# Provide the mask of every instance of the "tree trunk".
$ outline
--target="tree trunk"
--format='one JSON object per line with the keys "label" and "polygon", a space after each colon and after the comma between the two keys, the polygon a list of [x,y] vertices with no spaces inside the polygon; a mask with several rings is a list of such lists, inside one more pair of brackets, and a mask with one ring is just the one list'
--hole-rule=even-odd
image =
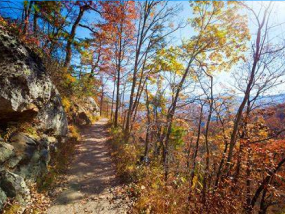
{"label": "tree trunk", "polygon": [[201,107],[200,111],[199,120],[197,135],[196,143],[194,152],[193,157],[193,161],[192,168],[190,176],[189,183],[190,185],[188,186],[192,187],[193,183],[193,179],[195,174],[196,162],[196,160],[198,152],[200,139],[201,131],[201,127],[203,115],[203,110],[204,104],[202,104]]}
{"label": "tree trunk", "polygon": [[33,3],[35,2],[32,1],[30,2],[26,5],[25,12],[24,25],[23,29],[23,33],[25,36],[28,32],[29,28],[29,23],[30,15]]}
{"label": "tree trunk", "polygon": [[[135,90],[137,79],[137,75],[139,63],[139,57],[141,53],[141,49],[143,44],[144,37],[146,24],[147,19],[149,14],[146,13],[146,9],[144,12],[145,12],[142,23],[142,27],[140,21],[139,24],[137,38],[136,49],[135,56],[134,69],[132,81],[130,96],[128,112],[127,112],[125,129],[126,135],[127,136],[128,136],[130,129],[130,125],[133,107],[133,102]],[[148,3],[146,1],[145,6],[146,7]]]}
{"label": "tree trunk", "polygon": [[285,158],[284,158],[278,163],[276,168],[270,171],[268,171],[268,174],[261,183],[250,202],[250,207],[248,209],[249,213],[251,213],[254,207],[257,200],[262,192],[267,186],[269,183],[270,185],[270,181],[274,175],[275,175],[285,162]]}
{"label": "tree trunk", "polygon": [[114,122],[114,126],[117,127],[118,125],[118,114],[119,110],[120,96],[120,72],[118,69],[117,76],[117,83],[116,98],[115,111]]}
{"label": "tree trunk", "polygon": [[102,84],[102,90],[100,104],[100,116],[102,116],[103,103],[104,97],[104,87]]}
{"label": "tree trunk", "polygon": [[[120,100],[120,89],[121,73],[121,69],[122,55],[123,57],[122,50],[122,38],[120,35],[119,40],[119,48],[117,70],[117,83],[116,100],[115,112],[114,125],[116,127],[118,127],[119,108]],[[120,25],[120,33],[122,36],[123,28],[123,19],[122,22]]]}
{"label": "tree trunk", "polygon": [[241,121],[244,108],[247,102],[250,97],[250,92],[252,89],[252,85],[254,81],[256,71],[257,63],[259,62],[260,58],[261,51],[260,50],[262,43],[261,45],[262,30],[264,26],[267,15],[267,8],[264,15],[262,22],[259,26],[258,28],[255,46],[254,59],[249,79],[245,92],[245,94],[241,104],[240,105],[235,118],[234,125],[229,145],[229,149],[227,161],[227,165],[226,172],[228,173],[232,165],[231,161],[232,161],[234,147],[236,142],[240,123]]}
{"label": "tree trunk", "polygon": [[209,114],[207,120],[205,133],[205,137],[206,155],[206,162],[205,173],[203,181],[202,200],[205,206],[206,204],[206,198],[207,186],[207,182],[209,175],[210,156],[209,145],[209,139],[208,141],[209,133],[209,129],[212,115],[213,109],[213,104],[214,100],[213,95],[213,77],[207,73],[205,71],[206,75],[210,78],[210,99]]}
{"label": "tree trunk", "polygon": [[72,55],[72,44],[73,44],[76,32],[76,30],[83,16],[86,9],[85,7],[80,7],[79,13],[75,21],[72,26],[71,31],[69,35],[67,40],[66,51],[66,55],[64,63],[64,67],[66,67],[68,69],[70,66]]}
{"label": "tree trunk", "polygon": [[112,102],[110,112],[111,110],[111,119],[113,122],[113,111],[114,101],[115,91],[116,85],[116,81],[114,81],[113,89],[112,98]]}
{"label": "tree trunk", "polygon": [[186,68],[182,78],[178,85],[177,90],[175,94],[174,100],[169,108],[167,116],[167,124],[165,141],[164,148],[163,156],[164,168],[165,174],[164,172],[165,181],[167,181],[168,177],[168,172],[169,168],[168,163],[168,152],[169,142],[172,126],[174,116],[178,99],[179,96],[182,89],[183,85],[190,70],[190,67],[194,59],[194,57],[192,57],[189,61],[187,68]]}
{"label": "tree trunk", "polygon": [[34,36],[37,37],[38,35],[37,36],[38,32],[38,22],[37,24],[38,20],[38,12],[35,8],[34,12],[33,25]]}
{"label": "tree trunk", "polygon": [[146,100],[147,114],[147,129],[145,141],[145,148],[144,155],[144,159],[147,160],[148,153],[149,149],[149,134],[151,122],[150,115],[149,100],[147,86],[146,87],[145,92],[146,96]]}

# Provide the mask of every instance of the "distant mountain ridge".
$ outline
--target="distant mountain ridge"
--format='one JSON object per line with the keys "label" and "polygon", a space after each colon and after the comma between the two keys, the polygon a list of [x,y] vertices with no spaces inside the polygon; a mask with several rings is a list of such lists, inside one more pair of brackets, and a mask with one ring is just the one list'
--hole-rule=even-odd
{"label": "distant mountain ridge", "polygon": [[[269,106],[276,105],[280,104],[285,103],[285,95],[283,92],[282,94],[270,95],[261,96],[257,99],[256,104],[258,105],[262,105]],[[239,103],[242,101],[243,97],[238,97],[237,100],[238,104]]]}
{"label": "distant mountain ridge", "polygon": [[261,101],[272,101],[277,104],[280,104],[285,102],[285,94],[278,94],[276,95],[270,95],[261,97]]}

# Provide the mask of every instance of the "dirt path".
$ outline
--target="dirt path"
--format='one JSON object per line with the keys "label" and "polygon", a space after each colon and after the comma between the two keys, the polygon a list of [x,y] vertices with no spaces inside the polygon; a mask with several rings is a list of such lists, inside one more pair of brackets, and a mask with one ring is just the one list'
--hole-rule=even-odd
{"label": "dirt path", "polygon": [[106,119],[102,119],[95,124],[84,129],[82,135],[82,143],[77,145],[76,152],[70,167],[65,177],[66,181],[62,191],[57,197],[52,206],[48,210],[47,214],[78,214],[85,213],[108,214],[118,214],[127,213],[127,206],[124,200],[124,196],[119,193],[121,188],[118,180],[115,175],[115,168],[112,162],[107,145],[106,144],[108,138],[108,134],[106,125],[107,121]]}

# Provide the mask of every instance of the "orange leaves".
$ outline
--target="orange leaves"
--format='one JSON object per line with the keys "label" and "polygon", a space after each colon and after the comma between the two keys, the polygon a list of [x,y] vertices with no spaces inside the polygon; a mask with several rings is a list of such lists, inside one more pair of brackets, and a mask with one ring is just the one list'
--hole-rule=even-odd
{"label": "orange leaves", "polygon": [[40,46],[40,43],[39,39],[31,36],[22,36],[21,39],[24,43],[30,45],[38,47]]}
{"label": "orange leaves", "polygon": [[[135,25],[134,20],[136,19],[137,15],[135,8],[135,2],[129,1],[100,1],[99,4],[101,8],[99,9],[102,11],[101,16],[102,20],[100,20],[98,24],[94,24],[96,31],[93,35],[93,41],[91,49],[93,50],[93,55],[94,61],[97,61],[99,66],[99,70],[113,75],[118,69],[119,64],[121,64],[129,54],[132,45],[134,45],[135,39]],[[121,65],[119,71],[123,72],[125,68]]]}
{"label": "orange leaves", "polygon": [[105,23],[101,24],[100,28],[101,27],[103,31],[107,32],[113,36],[118,36],[116,35],[122,36],[125,34],[133,37],[134,25],[133,21],[137,16],[135,9],[135,3],[131,1],[120,2],[118,1],[102,1],[103,2],[100,2],[103,11],[102,16],[103,20],[104,18]]}
{"label": "orange leaves", "polygon": [[265,143],[258,143],[251,145],[251,148],[255,151],[256,151],[260,153],[268,153],[281,154],[285,152],[285,140],[283,139],[275,140],[266,141]]}
{"label": "orange leaves", "polygon": [[16,23],[6,21],[0,14],[0,26],[2,26],[9,29],[11,31],[17,33],[15,34],[19,34],[19,39],[24,43],[27,45],[34,47],[39,47],[40,45],[40,40],[33,35],[32,34],[22,35],[22,31]]}

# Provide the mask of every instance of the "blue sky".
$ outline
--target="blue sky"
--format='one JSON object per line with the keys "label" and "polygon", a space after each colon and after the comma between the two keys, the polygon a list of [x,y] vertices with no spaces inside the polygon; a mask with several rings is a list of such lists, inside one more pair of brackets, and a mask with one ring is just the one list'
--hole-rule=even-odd
{"label": "blue sky", "polygon": [[[270,21],[272,25],[278,26],[271,30],[270,38],[274,39],[273,43],[279,41],[283,41],[284,44],[285,40],[285,1],[272,1],[273,7],[274,8],[272,12],[273,15],[270,17]],[[232,72],[221,72],[217,77],[217,91],[221,89],[221,85],[227,86],[231,88],[232,84],[233,86]],[[258,12],[260,8],[260,7],[269,5],[271,1],[247,1],[246,4]],[[253,38],[256,33],[256,25],[254,19],[250,14],[251,13],[244,11],[248,16],[249,18],[249,28],[252,36]],[[285,93],[285,85],[283,84],[273,89],[268,93],[272,94],[276,94]],[[236,69],[234,66],[233,70]]]}

